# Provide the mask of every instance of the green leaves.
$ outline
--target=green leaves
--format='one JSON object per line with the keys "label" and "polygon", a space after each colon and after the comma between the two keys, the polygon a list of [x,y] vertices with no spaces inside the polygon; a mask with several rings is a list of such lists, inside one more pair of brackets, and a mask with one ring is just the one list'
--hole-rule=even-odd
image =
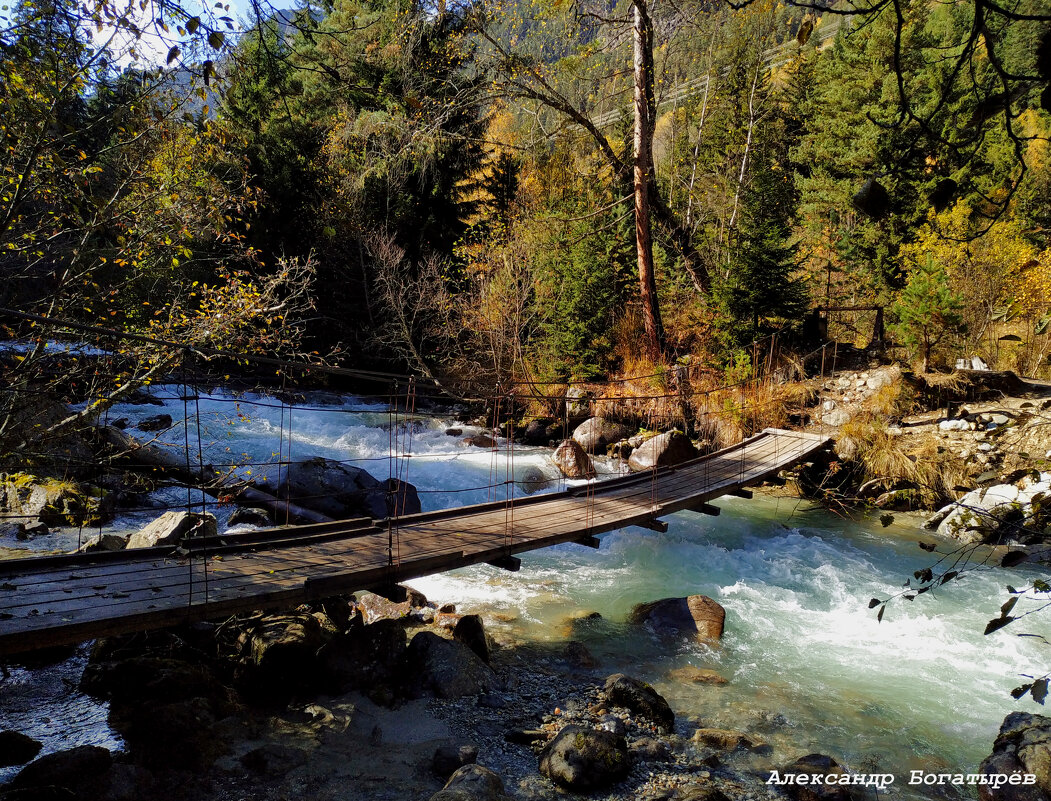
{"label": "green leaves", "polygon": [[219,31],[214,31],[209,33],[207,40],[210,47],[217,50],[221,49],[224,45],[225,41],[225,34]]}

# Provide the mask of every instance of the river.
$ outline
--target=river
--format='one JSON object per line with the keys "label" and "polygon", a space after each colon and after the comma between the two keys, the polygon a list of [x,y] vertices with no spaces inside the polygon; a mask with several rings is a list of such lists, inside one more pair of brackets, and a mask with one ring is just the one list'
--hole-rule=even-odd
{"label": "river", "polygon": [[[814,750],[830,754],[854,769],[907,775],[913,769],[973,772],[989,750],[1002,718],[1011,710],[1044,711],[1028,698],[1015,702],[1008,693],[1030,673],[1043,674],[1048,651],[1038,639],[1016,636],[1022,631],[1051,637],[1047,617],[1028,617],[1024,628],[983,635],[985,623],[997,614],[1008,584],[1023,587],[1036,575],[1024,569],[977,570],[914,601],[895,600],[880,623],[868,600],[895,596],[908,576],[933,561],[916,543],[931,540],[915,516],[900,516],[886,529],[875,516],[843,520],[800,500],[756,494],[755,499],[723,498],[719,518],[684,512],[669,517],[666,534],[633,527],[603,535],[599,550],[569,544],[523,555],[518,574],[483,565],[411,582],[434,601],[481,613],[504,640],[557,642],[571,637],[584,642],[609,673],[622,670],[650,681],[667,697],[680,720],[752,732],[789,759]],[[215,391],[181,401],[182,387],[155,387],[165,406],[121,405],[108,414],[136,421],[159,413],[199,415],[202,456],[211,464],[248,463],[239,470],[258,472],[263,462],[317,456],[346,460],[384,479],[396,470],[420,489],[424,510],[500,498],[515,485],[486,486],[538,470],[559,486],[547,449],[515,447],[512,467],[505,452],[465,446],[446,429],[479,430],[440,412],[394,421],[383,402],[327,395],[309,396],[294,409],[271,397]],[[15,668],[0,687],[0,728],[18,728],[43,739],[48,750],[89,742],[120,744],[104,724],[104,710],[74,691],[82,656],[47,670]],[[719,648],[661,640],[644,629],[623,623],[634,603],[694,593],[710,595],[727,609],[726,634]],[[152,506],[120,517],[111,528],[129,531],[157,515],[161,507],[186,504],[186,491],[164,490],[151,496]],[[71,548],[89,532],[70,530],[26,543],[0,541],[0,549]],[[686,665],[714,669],[730,682],[723,686],[682,684],[668,673]],[[185,433],[179,424],[161,437],[182,448]],[[394,441],[413,455],[394,462],[388,457]],[[207,501],[222,527],[231,510]],[[600,612],[600,620],[566,622],[580,612]],[[196,460],[197,425],[190,423],[190,448]],[[614,463],[600,462],[600,471],[616,471]]]}

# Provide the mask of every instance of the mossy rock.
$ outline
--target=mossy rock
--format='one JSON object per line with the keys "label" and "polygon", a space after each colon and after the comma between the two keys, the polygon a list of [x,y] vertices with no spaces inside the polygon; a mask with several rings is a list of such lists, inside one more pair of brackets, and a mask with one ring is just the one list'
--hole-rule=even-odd
{"label": "mossy rock", "polygon": [[24,516],[26,523],[38,521],[50,527],[75,526],[95,526],[109,521],[113,515],[113,504],[110,493],[99,488],[80,484],[73,481],[37,476],[27,473],[0,473],[3,491],[0,501],[0,510],[8,516]]}

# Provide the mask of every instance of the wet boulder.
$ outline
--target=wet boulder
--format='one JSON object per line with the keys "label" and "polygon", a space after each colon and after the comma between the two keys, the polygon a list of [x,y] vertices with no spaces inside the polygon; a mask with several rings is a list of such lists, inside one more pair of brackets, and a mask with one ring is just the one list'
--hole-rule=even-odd
{"label": "wet boulder", "polygon": [[479,434],[464,438],[460,443],[466,447],[476,447],[486,449],[491,449],[497,447],[497,440],[490,436],[485,434]]}
{"label": "wet boulder", "polygon": [[510,801],[510,797],[506,794],[503,782],[498,775],[488,768],[475,764],[467,764],[455,771],[442,790],[430,797],[430,801]]}
{"label": "wet boulder", "polygon": [[131,535],[125,546],[129,549],[162,546],[175,546],[185,537],[202,537],[215,536],[217,532],[216,518],[210,513],[191,513],[183,511],[169,511],[154,520],[145,527]]}
{"label": "wet boulder", "polygon": [[990,785],[979,785],[979,801],[1047,801],[1051,796],[1051,717],[1019,712],[1014,712],[1005,717],[993,746],[992,754],[981,763],[980,772],[986,775],[1002,774],[1009,777],[1015,774],[1031,774],[1035,776],[1036,785],[1005,784],[995,789]]}
{"label": "wet boulder", "polygon": [[694,742],[700,745],[726,751],[745,750],[758,751],[767,750],[765,744],[747,734],[737,731],[712,728],[698,728],[692,738]]}
{"label": "wet boulder", "polygon": [[628,459],[628,465],[630,469],[637,472],[651,469],[655,467],[676,465],[697,457],[699,452],[688,437],[680,431],[672,430],[646,440],[633,450]]}
{"label": "wet boulder", "polygon": [[318,456],[263,475],[256,483],[259,488],[291,502],[337,519],[368,517],[379,520],[393,516],[418,513],[421,509],[417,489],[412,485],[393,478],[381,481],[359,468]]}
{"label": "wet boulder", "polygon": [[628,709],[633,715],[645,718],[652,722],[665,732],[671,732],[674,728],[675,717],[666,700],[650,685],[637,679],[618,673],[607,677],[604,689],[609,704]]}
{"label": "wet boulder", "polygon": [[722,606],[712,599],[702,594],[678,598],[668,598],[637,605],[630,611],[628,622],[645,624],[658,633],[694,633],[699,640],[706,642],[717,642],[721,637],[724,629],[725,611]]}
{"label": "wet boulder", "polygon": [[516,484],[529,495],[547,487],[551,482],[541,469],[534,466],[529,466],[516,478]]}
{"label": "wet boulder", "polygon": [[522,439],[525,444],[539,446],[547,445],[551,438],[550,430],[552,426],[557,424],[552,418],[535,418],[530,420],[525,426],[522,435]]}
{"label": "wet boulder", "polygon": [[20,732],[9,730],[2,730],[0,734],[0,767],[8,767],[26,763],[36,757],[43,746],[40,742]]}
{"label": "wet boulder", "polygon": [[170,414],[163,413],[145,418],[139,422],[136,428],[141,431],[146,432],[157,432],[169,429],[173,426],[173,419]]}
{"label": "wet boulder", "polygon": [[123,537],[117,534],[105,533],[93,535],[83,542],[76,551],[82,553],[116,551],[125,549],[128,541]]}
{"label": "wet boulder", "polygon": [[595,454],[602,454],[611,445],[630,436],[634,431],[627,426],[599,417],[592,417],[582,423],[573,431],[572,439],[580,445],[586,453]]}
{"label": "wet boulder", "polygon": [[606,730],[587,728],[573,724],[563,728],[542,751],[539,762],[539,772],[568,790],[588,792],[609,787],[624,778],[630,770],[630,760],[626,741],[623,736]]}
{"label": "wet boulder", "polygon": [[489,664],[491,655],[491,641],[486,631],[484,623],[478,614],[470,614],[461,616],[453,628],[453,639],[469,647],[484,663]]}
{"label": "wet boulder", "polygon": [[409,645],[406,656],[407,673],[406,682],[410,694],[416,697],[433,696],[447,699],[478,695],[499,689],[499,682],[495,673],[468,647],[460,642],[443,638],[429,631],[421,631],[414,636]]}
{"label": "wet boulder", "polygon": [[827,778],[816,780],[812,777],[836,777],[844,775],[848,772],[833,758],[822,754],[808,754],[779,769],[779,776],[806,774],[811,777],[810,782],[806,784],[793,783],[784,785],[781,789],[795,801],[861,801],[870,797],[871,791],[862,786],[844,785],[829,782]]}
{"label": "wet boulder", "polygon": [[596,472],[590,458],[576,441],[570,439],[564,441],[557,447],[552,456],[553,461],[558,468],[566,477],[574,479],[590,479],[596,477]]}
{"label": "wet boulder", "polygon": [[17,790],[52,788],[61,788],[71,791],[71,798],[91,798],[101,796],[108,783],[108,774],[112,765],[112,756],[107,749],[96,746],[80,746],[67,750],[45,755],[28,764],[10,783],[6,789]]}
{"label": "wet boulder", "polygon": [[250,525],[259,528],[264,528],[271,527],[273,524],[270,514],[267,510],[253,507],[239,507],[230,515],[227,525],[230,527],[241,525]]}

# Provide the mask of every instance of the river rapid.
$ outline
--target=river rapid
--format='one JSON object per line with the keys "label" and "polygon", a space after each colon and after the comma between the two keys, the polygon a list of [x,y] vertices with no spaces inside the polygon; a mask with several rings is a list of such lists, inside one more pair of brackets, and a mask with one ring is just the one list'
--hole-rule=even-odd
{"label": "river rapid", "polygon": [[[885,529],[875,517],[844,520],[799,500],[758,494],[753,500],[722,498],[719,518],[683,512],[669,517],[666,534],[632,527],[602,535],[599,550],[569,544],[525,554],[518,574],[481,566],[413,581],[430,600],[481,614],[504,642],[582,641],[599,660],[605,673],[623,671],[651,682],[667,698],[680,721],[752,732],[788,760],[808,752],[828,753],[856,771],[895,773],[902,784],[911,769],[971,773],[988,753],[1003,716],[1014,710],[1043,712],[1030,698],[1014,702],[1009,693],[1028,674],[1043,675],[1048,653],[1040,638],[1016,636],[1023,632],[1051,637],[1047,616],[1035,616],[987,637],[981,632],[1007,597],[1005,585],[1026,586],[1037,574],[1024,569],[979,569],[915,601],[892,601],[880,623],[868,601],[897,595],[905,579],[934,560],[916,544],[934,538],[919,529],[920,518],[901,515]],[[186,400],[182,386],[155,387],[165,406],[119,405],[108,416],[136,421],[165,411],[178,421],[191,414],[188,432],[180,423],[159,437],[180,449],[189,441],[192,461],[197,459],[199,420],[201,456],[213,464],[239,464],[241,473],[258,475],[268,461],[322,456],[358,465],[381,479],[397,474],[418,487],[424,511],[525,493],[518,481],[540,475],[561,486],[548,449],[515,447],[513,452],[464,446],[446,429],[479,432],[446,412],[392,417],[384,401],[311,394],[292,407],[273,397],[216,390]],[[74,691],[84,653],[49,668],[14,667],[0,683],[0,729],[16,728],[42,740],[49,751],[89,742],[119,748],[119,739],[105,726],[105,710]],[[633,604],[696,593],[710,595],[726,608],[726,633],[719,648],[659,639],[646,629],[623,623]],[[147,507],[122,516],[107,528],[126,532],[187,501],[185,489],[154,492]],[[70,549],[92,532],[67,530],[28,542],[0,541],[0,551]],[[686,665],[713,669],[730,681],[724,686],[682,684],[670,672]],[[205,501],[223,527],[232,509]],[[600,460],[600,472],[617,472],[617,464]],[[601,619],[579,620],[583,612],[599,612]],[[390,459],[392,444],[402,458]]]}

